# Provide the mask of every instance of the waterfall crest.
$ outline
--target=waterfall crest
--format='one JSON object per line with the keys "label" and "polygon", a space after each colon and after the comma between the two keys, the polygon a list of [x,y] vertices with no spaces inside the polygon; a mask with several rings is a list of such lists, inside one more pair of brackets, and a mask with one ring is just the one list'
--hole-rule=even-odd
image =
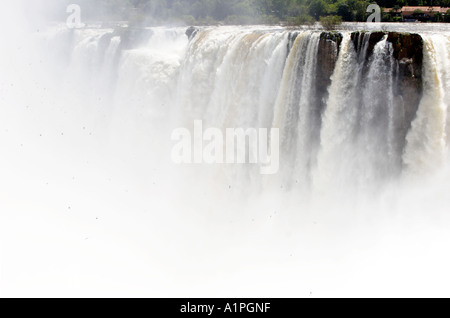
{"label": "waterfall crest", "polygon": [[[108,109],[112,121],[123,126],[127,116],[129,125],[134,125],[136,114],[141,128],[162,125],[191,127],[194,120],[204,120],[205,127],[230,128],[279,128],[281,135],[281,172],[274,180],[285,189],[299,188],[326,191],[343,188],[365,190],[372,190],[405,174],[417,174],[445,164],[449,142],[448,93],[450,84],[448,35],[435,35],[423,34],[423,61],[421,69],[417,70],[421,52],[413,56],[399,56],[398,43],[401,34],[385,32],[346,32],[336,35],[318,31],[291,31],[283,29],[244,27],[201,28],[188,39],[182,28],[167,29],[161,28],[150,29],[138,36],[125,37],[111,29],[77,30],[66,34],[67,66],[70,76],[66,84],[70,84],[78,78],[77,72],[89,72],[89,82],[85,83],[83,94],[95,100],[100,99],[113,106]],[[52,34],[52,41],[61,41],[62,33]],[[250,176],[253,172],[245,171],[246,179],[262,179],[258,176]],[[104,98],[112,89],[115,93]]]}

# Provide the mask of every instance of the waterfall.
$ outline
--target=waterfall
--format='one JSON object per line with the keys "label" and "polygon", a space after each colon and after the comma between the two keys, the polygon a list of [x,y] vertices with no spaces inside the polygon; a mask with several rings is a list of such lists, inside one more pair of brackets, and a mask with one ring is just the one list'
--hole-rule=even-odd
{"label": "waterfall", "polygon": [[350,34],[346,34],[341,45],[342,47],[332,79],[332,83],[329,89],[329,99],[322,120],[321,143],[321,148],[318,157],[318,161],[317,170],[315,178],[315,186],[320,189],[330,187],[330,183],[337,183],[336,186],[340,186],[340,183],[350,180],[344,174],[350,171],[354,165],[350,160],[354,159],[354,151],[351,147],[355,132],[354,131],[358,113],[358,104],[355,95],[359,80],[359,74],[356,53],[350,38]]}
{"label": "waterfall", "polygon": [[424,36],[425,47],[424,52],[424,93],[420,103],[416,119],[412,122],[412,127],[407,137],[407,146],[405,150],[404,161],[408,172],[421,175],[427,173],[434,172],[445,163],[448,150],[447,135],[447,127],[448,99],[446,95],[449,89],[448,72],[449,60],[448,62],[449,50],[448,39],[444,36]]}
{"label": "waterfall", "polygon": [[381,41],[377,43],[371,56],[369,62],[367,74],[363,81],[358,119],[357,142],[357,149],[361,151],[357,166],[360,186],[379,180],[395,176],[400,168],[401,160],[401,149],[399,150],[396,144],[400,137],[395,135],[394,125],[395,123],[395,110],[400,107],[394,100],[396,87],[395,83],[396,75],[396,67],[393,55],[392,45],[387,40],[387,35]]}
{"label": "waterfall", "polygon": [[236,32],[232,29],[223,31],[218,29],[200,31],[190,44],[183,64],[181,68],[178,89],[178,103],[179,111],[187,118],[203,119],[215,127],[249,127],[270,126],[273,116],[273,105],[278,91],[286,56],[288,36],[287,32],[277,32],[270,34],[248,30]]}
{"label": "waterfall", "polygon": [[314,160],[318,139],[316,132],[320,124],[316,89],[317,57],[319,45],[320,33],[314,32],[304,32],[297,36],[287,60],[279,95],[275,105],[275,117],[273,126],[281,129],[282,133],[281,145],[283,158],[286,163],[283,170],[283,180],[289,186],[295,182],[292,177],[309,182],[309,173]]}
{"label": "waterfall", "polygon": [[[102,111],[110,114],[112,134],[123,134],[130,130],[151,134],[160,127],[192,126],[193,120],[203,120],[205,127],[232,128],[279,128],[281,135],[281,169],[278,177],[264,182],[281,184],[284,189],[312,190],[329,192],[338,189],[352,189],[362,192],[371,192],[387,182],[398,179],[404,173],[416,173],[444,163],[448,149],[448,110],[449,64],[448,35],[423,35],[423,95],[417,88],[422,83],[413,75],[405,80],[404,69],[411,70],[408,58],[397,59],[395,49],[387,34],[368,32],[353,33],[344,32],[341,40],[329,38],[323,32],[260,28],[201,28],[189,41],[183,28],[154,28],[140,34],[130,33],[125,37],[111,29],[76,30],[66,36],[67,50],[71,50],[67,66],[66,89],[87,76],[88,81],[79,86],[77,93],[92,101],[103,101]],[[252,167],[240,167],[240,176],[260,184],[263,180]],[[417,112],[410,94],[414,89],[418,99]],[[238,177],[234,171],[230,176]],[[53,42],[61,39],[60,34]]]}
{"label": "waterfall", "polygon": [[[448,293],[450,260],[444,252],[450,243],[448,210],[450,119],[450,39],[448,26],[433,24],[383,24],[383,32],[367,24],[345,24],[345,31],[325,32],[314,27],[293,29],[276,26],[201,26],[187,36],[185,27],[132,28],[119,25],[107,28],[90,24],[84,29],[69,29],[58,24],[22,31],[6,11],[0,13],[9,25],[3,38],[5,49],[0,51],[0,139],[2,143],[0,194],[0,294],[26,296],[132,296],[220,297],[238,291],[237,297],[346,296],[441,296]],[[181,127],[190,146],[204,136],[196,137],[194,121],[201,121],[203,130],[214,128],[220,133],[229,128],[280,130],[279,173],[261,175],[261,163],[229,164],[177,164],[172,160],[173,132]],[[257,145],[262,148],[276,144],[276,136]]]}

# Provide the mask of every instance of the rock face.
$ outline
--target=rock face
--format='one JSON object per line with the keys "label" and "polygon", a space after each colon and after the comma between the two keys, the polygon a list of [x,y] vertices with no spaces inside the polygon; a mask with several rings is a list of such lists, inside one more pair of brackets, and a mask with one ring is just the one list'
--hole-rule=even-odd
{"label": "rock face", "polygon": [[[374,46],[387,35],[387,41],[392,44],[394,58],[397,62],[398,66],[398,81],[396,89],[399,97],[403,98],[404,103],[407,107],[405,109],[408,121],[411,121],[415,115],[421,98],[423,89],[422,80],[423,48],[423,41],[420,35],[416,34],[391,32],[373,32],[370,35],[367,51],[366,60],[369,60],[373,52]],[[361,43],[364,32],[355,32],[351,34],[353,42],[357,51],[361,49]]]}
{"label": "rock face", "polygon": [[334,71],[338,57],[341,43],[343,38],[342,34],[333,32],[323,32],[320,37],[318,52],[316,83],[318,100],[321,113],[325,107],[328,97],[328,88],[331,83],[331,77]]}
{"label": "rock face", "polygon": [[287,53],[286,57],[288,57],[292,49],[296,39],[298,37],[299,33],[297,32],[290,32],[288,36]]}
{"label": "rock face", "polygon": [[199,30],[199,29],[193,26],[189,27],[186,31],[186,34],[189,40],[191,40],[195,37]]}
{"label": "rock face", "polygon": [[[395,81],[395,103],[397,106],[396,112],[403,119],[398,122],[395,128],[397,135],[400,136],[399,140],[404,140],[416,115],[423,92],[422,74],[423,60],[423,40],[420,35],[408,33],[388,32],[374,32],[370,33],[358,32],[354,32],[351,36],[357,52],[361,53],[360,51],[364,49],[363,41],[368,41],[364,64],[363,73],[368,71],[367,66],[372,56],[375,45],[380,41],[387,36],[387,42],[391,43],[392,47],[392,55],[396,64]],[[405,146],[404,142],[398,146],[400,150]]]}
{"label": "rock face", "polygon": [[354,45],[355,49],[359,54],[362,49],[363,49],[363,43],[367,35],[368,37],[369,35],[368,41],[367,54],[368,52],[367,57],[370,57],[376,44],[381,41],[386,34],[387,33],[381,32],[373,32],[369,33],[363,32],[354,32],[351,34],[351,38]]}
{"label": "rock face", "polygon": [[[423,93],[422,73],[423,61],[423,40],[420,35],[416,34],[389,32],[354,32],[350,35],[358,58],[357,62],[361,73],[361,79],[366,79],[372,63],[375,46],[384,39],[390,44],[390,51],[392,58],[386,55],[386,63],[394,63],[392,69],[394,100],[393,121],[392,125],[393,133],[396,137],[392,150],[397,153],[400,158],[405,146],[407,134],[416,115]],[[331,77],[334,72],[339,54],[343,37],[341,33],[331,32],[322,32],[318,49],[316,83],[318,112],[323,114],[329,94],[328,89],[331,84]],[[384,118],[388,114],[380,113],[376,118]],[[382,102],[376,106],[383,110]],[[364,89],[364,83],[361,83],[361,89]],[[389,92],[379,92],[383,94]]]}
{"label": "rock face", "polygon": [[[388,36],[388,41],[392,43],[394,51],[393,54],[394,58],[398,61],[399,70],[398,79],[398,91],[403,100],[405,107],[405,120],[409,123],[414,119],[422,96],[423,88],[422,74],[423,58],[423,40],[420,35],[416,34],[395,33],[391,32]],[[409,130],[409,126],[404,128]]]}

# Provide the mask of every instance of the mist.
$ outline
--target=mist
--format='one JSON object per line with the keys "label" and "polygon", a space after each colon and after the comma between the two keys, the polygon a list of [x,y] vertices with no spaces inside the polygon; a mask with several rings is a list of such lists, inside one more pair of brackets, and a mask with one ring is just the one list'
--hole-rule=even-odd
{"label": "mist", "polygon": [[[327,87],[321,90],[317,74],[324,71],[320,56],[321,30],[288,30],[279,26],[200,26],[191,39],[186,34],[187,26],[144,26],[131,30],[117,21],[128,18],[119,14],[104,22],[101,18],[110,14],[94,1],[79,3],[85,28],[69,29],[65,22],[69,15],[65,1],[8,1],[8,10],[1,10],[3,47],[0,51],[0,141],[2,147],[0,189],[0,296],[12,297],[344,297],[447,296],[449,257],[445,251],[450,241],[448,207],[449,170],[448,149],[449,28],[440,24],[435,35],[419,25],[411,24],[411,33],[419,33],[424,40],[423,92],[417,95],[417,111],[409,119],[407,93],[396,92],[399,66],[387,37],[375,43],[371,58],[364,61],[363,38],[358,52],[354,47],[350,32],[344,29],[339,51],[334,41],[326,42],[334,64]],[[228,128],[280,128],[280,173],[262,176],[258,165],[178,165],[171,160],[173,130],[182,127],[192,130],[195,120],[203,120],[205,127]]]}

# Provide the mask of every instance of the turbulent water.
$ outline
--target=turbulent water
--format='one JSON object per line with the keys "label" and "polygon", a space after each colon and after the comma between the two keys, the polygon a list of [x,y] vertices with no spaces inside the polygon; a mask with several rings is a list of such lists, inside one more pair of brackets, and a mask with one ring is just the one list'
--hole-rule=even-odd
{"label": "turbulent water", "polygon": [[[448,149],[447,128],[448,99],[445,95],[449,88],[449,34],[432,35],[424,32],[423,90],[416,113],[409,118],[405,114],[407,108],[414,108],[400,95],[399,65],[401,61],[394,58],[392,44],[384,37],[368,52],[370,32],[362,33],[356,48],[351,38],[351,32],[344,32],[342,42],[327,41],[333,47],[326,52],[318,52],[322,31],[294,31],[261,27],[221,27],[200,29],[189,42],[184,28],[160,28],[136,31],[131,40],[110,29],[66,30],[53,30],[43,38],[65,61],[62,65],[63,89],[78,90],[89,106],[102,107],[100,116],[109,116],[108,125],[131,125],[135,129],[151,130],[155,126],[168,128],[191,127],[195,120],[203,120],[205,127],[232,128],[279,128],[281,132],[281,171],[278,177],[260,180],[257,169],[248,167],[229,173],[239,173],[243,183],[260,188],[275,183],[289,190],[296,187],[313,191],[332,191],[339,189],[366,190],[410,174],[431,173],[445,165]],[[328,54],[334,63],[329,84],[318,80],[324,61],[318,54]],[[153,149],[162,154],[166,149]]]}
{"label": "turbulent water", "polygon": [[[450,281],[444,271],[450,260],[439,252],[450,242],[447,198],[450,132],[450,32],[444,25],[438,34],[414,24],[412,33],[419,33],[423,40],[423,59],[417,105],[411,105],[402,75],[402,65],[387,34],[371,46],[371,31],[361,33],[356,43],[351,33],[358,28],[348,24],[339,42],[327,37],[319,30],[289,30],[277,27],[202,27],[188,39],[185,28],[152,28],[125,34],[114,29],[92,28],[68,30],[64,25],[31,31],[23,50],[20,38],[8,39],[16,54],[2,53],[2,99],[1,138],[9,152],[1,159],[3,167],[11,167],[1,183],[4,199],[0,206],[18,231],[3,229],[3,244],[3,281],[8,294],[38,294],[41,283],[50,286],[44,293],[52,295],[57,287],[69,296],[86,291],[116,295],[206,295],[227,295],[242,286],[238,296],[339,295],[424,294],[442,291],[437,280]],[[264,177],[256,165],[200,165],[176,166],[171,160],[171,132],[178,127],[193,129],[194,120],[203,120],[204,128],[280,128],[280,172]],[[14,56],[18,59],[12,65],[4,61]],[[435,264],[434,274],[429,273],[430,261]],[[384,291],[386,280],[394,284]],[[28,262],[38,262],[31,269]]]}

